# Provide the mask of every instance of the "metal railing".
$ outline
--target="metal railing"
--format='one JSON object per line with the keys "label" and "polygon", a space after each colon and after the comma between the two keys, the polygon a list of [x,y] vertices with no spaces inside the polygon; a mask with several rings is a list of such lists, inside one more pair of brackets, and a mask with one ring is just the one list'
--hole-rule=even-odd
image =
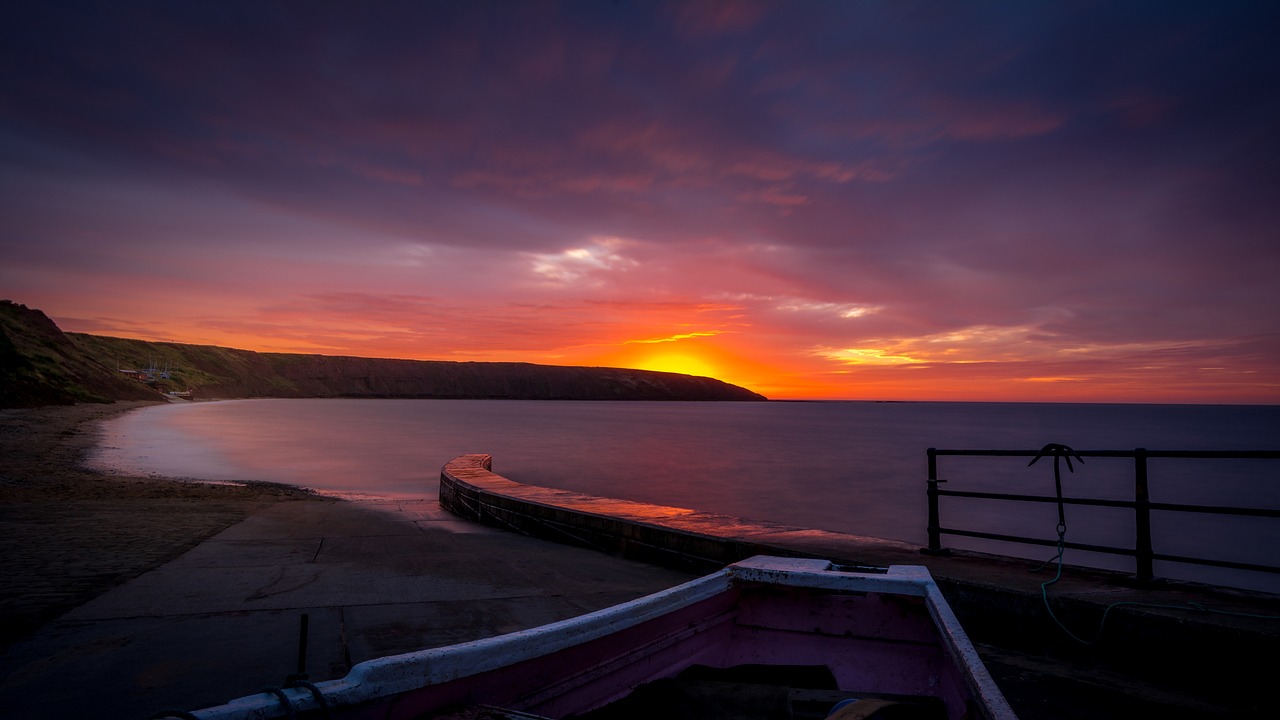
{"label": "metal railing", "polygon": [[1057,546],[1059,541],[962,529],[942,527],[938,500],[943,496],[1070,505],[1082,505],[1132,509],[1134,513],[1134,548],[1126,548],[1063,541],[1063,547],[1094,552],[1131,556],[1136,560],[1136,579],[1144,584],[1154,579],[1153,563],[1157,560],[1268,573],[1280,573],[1280,567],[1276,566],[1158,553],[1153,550],[1151,534],[1151,513],[1161,511],[1255,517],[1280,518],[1280,509],[1267,508],[1193,505],[1150,501],[1147,460],[1154,458],[1235,459],[1280,459],[1280,451],[1167,451],[1139,448],[1129,451],[1108,450],[1070,451],[1072,457],[1132,458],[1134,462],[1134,500],[1125,500],[951,490],[938,487],[946,482],[938,477],[938,456],[1037,457],[1044,451],[942,449],[928,448],[928,548],[923,551],[930,554],[944,554],[949,551],[941,545],[941,536],[945,534],[1036,545]]}

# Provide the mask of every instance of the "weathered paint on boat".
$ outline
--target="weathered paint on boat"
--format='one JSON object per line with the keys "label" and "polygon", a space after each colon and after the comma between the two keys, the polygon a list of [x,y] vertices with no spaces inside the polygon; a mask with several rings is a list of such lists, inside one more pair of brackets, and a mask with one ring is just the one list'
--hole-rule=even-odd
{"label": "weathered paint on boat", "polygon": [[321,708],[320,693],[331,717],[393,719],[422,717],[454,705],[485,704],[551,717],[584,712],[625,696],[642,683],[668,678],[693,665],[720,667],[754,664],[828,666],[843,691],[935,697],[945,702],[947,717],[1010,720],[1016,718],[925,567],[893,565],[884,572],[853,572],[826,561],[758,556],[674,588],[584,616],[502,636],[367,661],[354,667],[346,677],[307,688],[288,688],[282,695],[256,694],[192,713],[202,720],[266,720]]}

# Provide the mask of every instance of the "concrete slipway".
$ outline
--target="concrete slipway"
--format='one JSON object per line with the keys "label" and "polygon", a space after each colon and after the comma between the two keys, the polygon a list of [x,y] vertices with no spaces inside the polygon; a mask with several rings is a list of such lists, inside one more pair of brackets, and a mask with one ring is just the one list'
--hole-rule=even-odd
{"label": "concrete slipway", "polygon": [[[1025,718],[1113,718],[1155,715],[1167,718],[1269,716],[1280,623],[1249,616],[1125,606],[1113,611],[1100,644],[1077,647],[1048,621],[1039,597],[1040,576],[1029,574],[1025,562],[974,556],[924,558],[915,547],[868,538],[754,523],[739,519],[524,486],[488,472],[488,455],[457,458],[442,472],[441,501],[281,502],[215,536],[182,556],[72,611],[0,657],[0,718],[145,718],[165,708],[191,710],[278,685],[297,668],[301,617],[308,616],[306,669],[313,681],[341,677],[351,665],[369,658],[499,634],[588,612],[679,583],[711,567],[759,552],[819,556],[850,564],[927,564],[935,575],[1015,709]],[[1198,603],[1215,609],[1255,615],[1280,615],[1280,599],[1185,586],[1141,590],[1122,585],[1115,576],[1073,570],[1054,590],[1055,609],[1064,620],[1091,635],[1105,606],[1115,602]]]}

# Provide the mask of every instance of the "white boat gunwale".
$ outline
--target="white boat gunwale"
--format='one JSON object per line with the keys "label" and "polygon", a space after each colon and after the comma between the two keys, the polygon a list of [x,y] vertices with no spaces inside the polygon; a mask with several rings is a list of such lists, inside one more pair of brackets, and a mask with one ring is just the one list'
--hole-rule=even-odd
{"label": "white boat gunwale", "polygon": [[[498,670],[513,664],[558,653],[658,619],[701,602],[712,600],[738,586],[763,585],[836,591],[844,593],[878,593],[922,598],[942,643],[972,697],[990,720],[1017,720],[926,567],[891,565],[883,574],[847,570],[826,560],[759,556],[732,564],[717,572],[659,592],[573,618],[489,638],[369,660],[355,665],[345,677],[315,684],[330,708],[353,706]],[[279,696],[262,692],[191,713],[201,720],[264,720],[285,715]],[[284,693],[296,713],[322,707],[309,688],[285,688]],[[654,642],[670,642],[670,636]]]}

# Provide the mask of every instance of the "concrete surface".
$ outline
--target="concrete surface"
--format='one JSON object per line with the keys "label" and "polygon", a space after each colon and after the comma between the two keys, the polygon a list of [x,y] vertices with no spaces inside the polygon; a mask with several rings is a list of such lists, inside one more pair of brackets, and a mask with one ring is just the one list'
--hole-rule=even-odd
{"label": "concrete surface", "polygon": [[162,709],[194,710],[281,684],[296,669],[301,615],[308,614],[307,671],[313,681],[342,677],[353,664],[371,658],[494,635],[575,616],[684,582],[691,574],[495,530],[455,518],[433,501],[296,502],[273,505],[164,565],[102,595],[59,618],[30,639],[12,646],[0,659],[0,717],[8,719],[145,718]]}

